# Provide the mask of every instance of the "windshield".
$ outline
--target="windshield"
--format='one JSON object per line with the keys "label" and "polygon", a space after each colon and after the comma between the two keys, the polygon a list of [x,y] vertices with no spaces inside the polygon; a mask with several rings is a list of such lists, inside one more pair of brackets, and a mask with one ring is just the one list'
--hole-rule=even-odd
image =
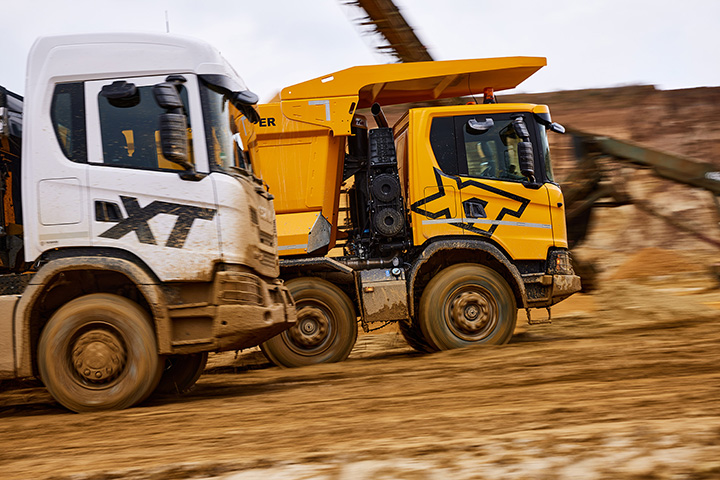
{"label": "windshield", "polygon": [[537,124],[540,137],[541,146],[545,167],[545,175],[548,182],[555,182],[553,173],[551,158],[546,126],[538,122]]}
{"label": "windshield", "polygon": [[229,172],[234,167],[249,170],[250,166],[246,159],[246,155],[237,139],[239,139],[235,126],[235,119],[242,114],[231,105],[226,96],[212,89],[201,81],[201,96],[209,161],[211,171],[218,171]]}

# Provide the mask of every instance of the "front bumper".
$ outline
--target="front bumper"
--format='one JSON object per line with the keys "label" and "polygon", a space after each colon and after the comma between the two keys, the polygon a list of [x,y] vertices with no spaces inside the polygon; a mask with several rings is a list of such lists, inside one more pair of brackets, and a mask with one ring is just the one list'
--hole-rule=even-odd
{"label": "front bumper", "polygon": [[171,351],[162,353],[184,354],[205,351],[215,351],[236,350],[256,346],[293,326],[297,320],[297,313],[293,299],[281,280],[267,281],[256,275],[244,272],[219,272],[214,280],[211,295],[213,300],[207,304],[203,303],[174,305],[168,307],[171,326]]}
{"label": "front bumper", "polygon": [[259,345],[296,324],[297,318],[295,306],[277,304],[266,307],[261,307],[238,305],[227,305],[219,306],[215,331],[215,345],[217,351],[244,349]]}
{"label": "front bumper", "polygon": [[542,308],[551,306],[580,291],[581,287],[581,278],[574,273],[569,251],[563,249],[557,249],[549,251],[547,262],[547,273],[531,273],[522,275],[525,286],[528,308]]}
{"label": "front bumper", "polygon": [[581,280],[579,276],[572,274],[533,274],[522,276],[526,289],[528,308],[542,308],[551,306],[565,299],[575,293],[581,291]]}

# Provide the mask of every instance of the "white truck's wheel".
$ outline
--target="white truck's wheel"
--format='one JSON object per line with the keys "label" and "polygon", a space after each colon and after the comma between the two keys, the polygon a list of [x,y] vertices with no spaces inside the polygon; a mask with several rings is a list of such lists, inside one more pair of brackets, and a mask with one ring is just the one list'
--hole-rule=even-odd
{"label": "white truck's wheel", "polygon": [[77,412],[127,408],[144,400],[157,387],[165,360],[158,355],[155,335],[149,314],[133,302],[118,295],[99,293],[86,295],[72,300],[56,311],[42,331],[39,342],[37,356],[41,379],[53,397],[66,408]]}

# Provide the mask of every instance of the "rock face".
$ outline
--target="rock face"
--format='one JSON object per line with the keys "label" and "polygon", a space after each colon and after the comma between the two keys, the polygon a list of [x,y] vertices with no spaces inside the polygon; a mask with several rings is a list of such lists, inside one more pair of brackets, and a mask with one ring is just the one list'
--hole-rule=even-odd
{"label": "rock face", "polygon": [[[500,97],[501,102],[546,103],[551,108],[553,120],[575,129],[634,142],[658,150],[715,164],[720,170],[720,88],[702,88],[662,91],[650,86],[632,86],[620,88],[559,92],[527,95],[512,95]],[[588,236],[574,250],[576,256],[597,265],[604,275],[612,277],[615,269],[644,249],[664,249],[679,253],[686,262],[674,262],[675,273],[711,269],[720,259],[718,248],[690,234],[672,227],[665,221],[634,205],[611,208],[595,208],[592,212]],[[720,241],[719,214],[712,193],[659,178],[650,171],[604,159],[603,167],[613,175],[613,182],[620,181],[623,189],[630,197],[716,241]],[[551,135],[552,158],[557,180],[562,184],[576,168],[569,135]],[[673,255],[652,250],[641,260],[647,269]]]}
{"label": "rock face", "polygon": [[658,90],[651,86],[630,86],[619,88],[567,91],[537,94],[498,96],[501,103],[521,102],[545,104],[550,107],[554,121],[585,131],[640,143],[659,150],[712,162],[720,166],[720,87],[706,87],[678,90]]}

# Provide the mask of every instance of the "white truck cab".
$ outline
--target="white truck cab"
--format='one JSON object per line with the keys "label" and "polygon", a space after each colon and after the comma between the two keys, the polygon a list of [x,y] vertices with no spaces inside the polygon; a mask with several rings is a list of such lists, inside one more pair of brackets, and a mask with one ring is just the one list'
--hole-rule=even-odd
{"label": "white truck cab", "polygon": [[22,149],[13,157],[8,141],[2,159],[5,163],[21,156],[21,196],[11,190],[18,181],[5,175],[4,225],[0,246],[8,250],[22,238],[24,262],[9,253],[2,258],[5,275],[15,279],[0,298],[0,379],[39,376],[59,403],[75,411],[130,407],[157,389],[182,391],[193,385],[205,364],[208,352],[255,346],[294,324],[296,316],[292,299],[279,279],[273,198],[256,177],[236,138],[234,118],[243,116],[256,121],[255,97],[218,51],[202,41],[168,34],[91,34],[39,38],[31,49],[28,62],[26,94],[23,104]]}

